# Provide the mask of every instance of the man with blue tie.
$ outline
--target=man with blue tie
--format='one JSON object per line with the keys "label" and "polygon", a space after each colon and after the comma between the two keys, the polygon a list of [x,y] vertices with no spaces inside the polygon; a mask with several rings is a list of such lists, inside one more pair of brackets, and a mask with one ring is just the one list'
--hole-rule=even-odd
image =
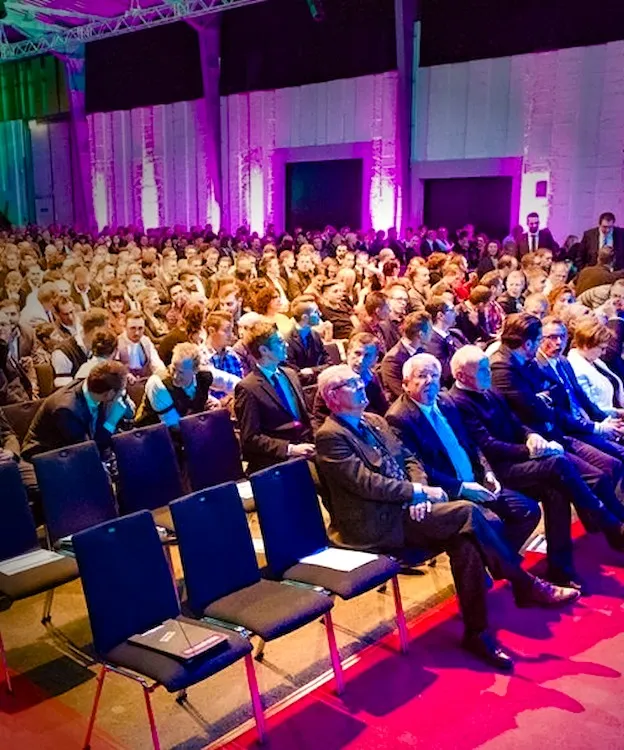
{"label": "man with blue tie", "polygon": [[303,392],[296,373],[281,364],[286,360],[287,350],[286,344],[274,323],[263,321],[252,325],[247,340],[247,345],[256,362],[256,367],[236,385],[234,396],[234,409],[239,425],[243,457],[248,463],[248,471],[251,473],[291,458],[312,458],[315,451],[311,423],[306,409]]}
{"label": "man with blue tie", "polygon": [[503,533],[512,548],[518,551],[539,523],[540,510],[537,502],[515,491],[503,489],[488,463],[466,432],[457,408],[446,394],[440,394],[441,366],[436,358],[425,352],[411,357],[403,366],[403,393],[386,414],[386,419],[407,449],[421,460],[429,481],[445,490],[450,499],[475,502],[497,515],[504,525]]}

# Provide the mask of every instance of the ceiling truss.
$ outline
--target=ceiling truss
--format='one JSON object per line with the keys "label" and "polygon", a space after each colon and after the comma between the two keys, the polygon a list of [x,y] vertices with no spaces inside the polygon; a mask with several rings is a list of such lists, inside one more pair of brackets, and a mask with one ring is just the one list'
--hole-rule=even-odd
{"label": "ceiling truss", "polygon": [[[264,0],[165,0],[148,8],[141,8],[137,0],[132,0],[128,11],[118,17],[106,18],[67,11],[56,12],[52,7],[48,9],[22,2],[14,4],[7,3],[8,15],[2,22],[19,30],[27,39],[10,43],[0,23],[0,62],[23,59],[47,53],[70,54],[84,44],[88,42],[183,20],[196,18],[231,8],[255,4]],[[66,29],[46,18],[54,19],[55,15],[59,18],[70,18],[86,22]]]}

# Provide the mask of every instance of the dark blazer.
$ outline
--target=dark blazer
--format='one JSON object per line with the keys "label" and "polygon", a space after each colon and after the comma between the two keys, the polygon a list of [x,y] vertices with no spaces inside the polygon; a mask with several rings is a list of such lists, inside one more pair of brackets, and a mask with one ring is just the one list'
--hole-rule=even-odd
{"label": "dark blazer", "polygon": [[179,343],[183,343],[188,341],[188,336],[185,330],[179,327],[176,327],[162,339],[160,341],[157,348],[159,356],[165,365],[170,365],[174,347]]}
{"label": "dark blazer", "polygon": [[511,297],[506,291],[497,298],[497,301],[501,306],[506,315],[517,313],[522,311],[523,307],[523,303],[521,298]]}
{"label": "dark blazer", "polygon": [[476,325],[470,320],[470,311],[465,303],[460,303],[456,309],[456,327],[465,337],[467,341],[474,344],[478,341],[487,341],[490,337],[487,330],[487,324],[485,314],[482,310],[478,312],[478,321]]}
{"label": "dark blazer", "polygon": [[[372,373],[372,378],[365,387],[366,392],[369,403],[367,407],[367,412],[371,412],[383,416],[386,414],[389,404],[383,389],[381,381],[376,373]],[[313,428],[315,432],[322,426],[326,418],[330,415],[330,411],[318,390],[314,399],[311,418]]]}
{"label": "dark blazer", "polygon": [[0,406],[8,404],[19,403],[32,399],[32,387],[24,367],[9,356],[9,351],[7,342],[0,340]]}
{"label": "dark blazer", "polygon": [[248,461],[248,472],[251,473],[286,460],[288,456],[288,444],[314,441],[310,419],[307,413],[303,392],[296,373],[291,369],[282,366],[281,371],[286,375],[295,394],[301,419],[296,421],[282,403],[273,386],[256,366],[251,372],[236,385],[234,397],[234,410],[240,429],[240,436],[243,458]]}
{"label": "dark blazer", "polygon": [[[536,250],[543,249],[548,249],[555,253],[559,248],[550,231],[547,227],[538,231],[538,245]],[[531,251],[529,244],[529,236],[528,232],[524,232],[521,236],[518,245],[518,251],[519,259]]]}
{"label": "dark blazer", "polygon": [[[287,344],[287,364],[298,373],[302,385],[310,385],[316,382],[319,373],[330,364],[328,355],[320,335],[312,329],[308,335],[308,347],[304,345],[299,329],[295,325],[285,337]],[[300,370],[305,368],[312,368],[314,372],[310,375],[301,375]]]}
{"label": "dark blazer", "polygon": [[9,423],[1,408],[0,410],[0,448],[11,452],[16,456],[20,456],[20,448],[19,441],[13,429]]}
{"label": "dark blazer", "polygon": [[586,291],[595,287],[605,285],[611,285],[618,279],[624,277],[624,270],[617,271],[613,271],[605,266],[599,265],[594,265],[583,268],[578,275],[575,281],[575,290],[577,297]]}
{"label": "dark blazer", "polygon": [[522,424],[501,396],[492,391],[478,392],[461,389],[454,385],[449,394],[459,411],[466,431],[474,443],[482,452],[496,473],[503,477],[505,473],[505,468],[513,464],[527,460],[531,457],[525,443],[532,430]]}
{"label": "dark blazer", "polygon": [[535,362],[520,364],[509,348],[502,344],[490,359],[493,388],[504,397],[511,409],[523,423],[535,431],[550,439],[560,440],[563,435],[586,434],[594,431],[574,418],[570,412],[556,408],[553,404],[551,395],[549,391],[552,386],[550,381]]}
{"label": "dark blazer", "polygon": [[[599,245],[599,228],[596,227],[585,231],[581,240],[578,260],[579,268],[596,265]],[[619,270],[624,269],[624,228],[618,227],[613,227],[613,247],[615,255],[614,266],[614,270]]]}
{"label": "dark blazer", "polygon": [[35,416],[24,439],[22,449],[22,458],[29,461],[34,456],[41,453],[80,443],[94,438],[91,416],[83,392],[83,381],[74,381],[55,392],[45,399]]}
{"label": "dark blazer", "polygon": [[18,326],[20,333],[18,341],[18,358],[31,356],[35,345],[35,336],[34,331],[30,326],[22,324],[18,324]]}
{"label": "dark blazer", "polygon": [[[96,286],[90,285],[87,295],[91,306],[95,306],[100,302],[101,296],[101,290]],[[75,304],[84,310],[85,309],[82,296],[78,292],[73,284],[72,285],[70,295]]]}
{"label": "dark blazer", "polygon": [[[565,411],[572,412],[572,407],[570,397],[572,393],[576,402],[588,416],[590,420],[600,422],[607,418],[607,414],[591,401],[579,384],[573,369],[565,356],[560,358],[560,365],[564,369],[571,393],[566,388],[552,368],[549,361],[538,351],[535,362],[544,374],[548,385],[548,391],[553,402],[553,406],[559,411]],[[583,432],[593,433],[593,425],[585,420]]]}
{"label": "dark blazer", "polygon": [[[461,483],[444,445],[417,403],[404,393],[390,408],[386,416],[387,421],[407,450],[415,455],[422,462],[430,485],[443,487],[451,499],[459,499],[460,495]],[[468,456],[477,482],[484,483],[486,470],[490,467],[484,467],[478,449],[465,430],[459,410],[447,394],[439,394],[437,404]]]}
{"label": "dark blazer", "polygon": [[392,347],[383,358],[380,368],[382,382],[388,396],[391,401],[401,396],[402,392],[402,368],[406,361],[412,356],[401,341],[400,341]]}
{"label": "dark blazer", "polygon": [[395,437],[383,418],[367,412],[364,418],[379,440],[387,447],[388,451],[404,469],[409,480],[392,479],[382,474],[382,459],[377,448],[369,445],[352,427],[331,414],[316,434],[317,462],[318,470],[328,490],[330,511],[332,522],[331,533],[338,542],[354,547],[365,549],[396,550],[404,547],[404,533],[403,528],[404,506],[411,502],[413,495],[412,482],[426,483],[425,473],[419,461],[405,449]]}
{"label": "dark blazer", "polygon": [[469,342],[460,331],[452,329],[447,338],[443,338],[438,332],[434,330],[430,340],[424,347],[425,351],[438,359],[442,367],[442,384],[448,388],[453,382],[450,366],[450,360],[457,350]]}
{"label": "dark blazer", "polygon": [[477,268],[476,272],[479,279],[487,273],[496,270],[492,257],[488,254],[480,258]]}
{"label": "dark blazer", "polygon": [[607,321],[607,326],[613,334],[610,341],[607,345],[606,353],[601,357],[611,370],[622,379],[624,379],[624,359],[621,358],[624,351],[624,318],[618,317]]}

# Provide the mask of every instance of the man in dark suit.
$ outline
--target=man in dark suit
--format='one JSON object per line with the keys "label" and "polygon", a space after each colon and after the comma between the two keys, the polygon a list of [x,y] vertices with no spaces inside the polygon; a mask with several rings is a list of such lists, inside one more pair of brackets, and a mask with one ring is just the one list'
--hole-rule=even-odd
{"label": "man in dark suit", "polygon": [[315,451],[311,423],[306,410],[304,395],[296,373],[282,364],[286,359],[286,346],[284,340],[274,324],[267,322],[258,322],[249,330],[247,344],[256,361],[256,368],[236,385],[234,396],[234,409],[239,426],[243,458],[248,461],[248,471],[251,473],[291,458],[312,458]]}
{"label": "man in dark suit", "polygon": [[0,308],[0,405],[19,403],[30,400],[32,396],[32,387],[26,371],[22,364],[12,356],[10,346],[12,327],[8,312]]}
{"label": "man in dark suit", "polygon": [[548,228],[540,229],[539,226],[540,221],[539,216],[535,211],[527,215],[527,225],[528,231],[523,233],[520,238],[518,245],[518,253],[520,258],[531,252],[536,252],[541,249],[550,249],[555,255],[559,247]]}
{"label": "man in dark suit", "polygon": [[40,508],[38,507],[37,484],[33,465],[23,460],[21,456],[20,446],[18,438],[1,409],[0,410],[0,462],[5,461],[12,461],[17,463],[24,486],[27,492],[34,511],[38,521],[40,520]]}
{"label": "man in dark suit", "polygon": [[285,337],[287,348],[287,364],[298,373],[301,384],[305,386],[314,384],[320,372],[329,365],[329,357],[320,335],[312,328],[321,322],[319,307],[312,296],[302,296],[295,299],[291,304],[291,314],[296,324]]}
{"label": "man in dark suit", "polygon": [[127,370],[120,362],[106,361],[95,366],[85,380],[76,380],[47,397],[37,412],[23,441],[22,457],[27,460],[38,454],[94,439],[103,453],[110,448],[110,436],[117,428],[121,420],[133,414],[125,394]]}
{"label": "man in dark suit", "polygon": [[433,355],[440,363],[442,367],[442,383],[444,387],[450,387],[453,381],[450,366],[450,361],[455,352],[462,346],[466,345],[468,342],[462,333],[454,328],[456,320],[456,315],[454,307],[442,297],[433,296],[424,307],[431,317],[433,329],[431,337],[424,347],[426,352]]}
{"label": "man in dark suit", "polygon": [[380,371],[382,381],[389,400],[392,401],[402,395],[403,366],[410,357],[424,350],[425,344],[430,340],[432,333],[431,316],[425,311],[410,313],[405,319],[401,327],[402,336],[398,343],[389,350],[382,360]]}
{"label": "man in dark suit", "polygon": [[600,248],[598,252],[596,265],[587,266],[580,271],[574,285],[577,298],[585,292],[596,287],[613,284],[615,281],[624,277],[624,270],[614,271],[615,254],[613,248],[607,245]]}
{"label": "man in dark suit", "polygon": [[406,448],[421,460],[430,482],[443,488],[451,500],[466,500],[480,504],[497,515],[505,524],[505,537],[513,549],[519,550],[538,524],[541,513],[537,503],[517,492],[502,488],[490,466],[466,433],[459,412],[447,394],[440,395],[441,366],[434,356],[424,353],[413,356],[404,367],[404,392],[387,412],[386,419]]}
{"label": "man in dark suit", "polygon": [[74,281],[71,290],[71,298],[80,309],[87,310],[94,306],[98,306],[101,296],[100,289],[90,283],[90,274],[88,269],[84,266],[77,266],[74,272]]}
{"label": "man in dark suit", "polygon": [[613,549],[624,550],[624,517],[617,516],[613,511],[621,507],[614,493],[610,478],[600,470],[576,456],[563,450],[562,446],[523,424],[511,410],[503,397],[491,390],[492,376],[489,359],[477,346],[468,346],[456,354],[451,364],[456,382],[449,394],[460,411],[467,433],[483,453],[501,481],[508,487],[524,492],[544,502],[544,517],[549,538],[548,553],[549,576],[552,580],[570,582],[577,578],[572,561],[572,546],[570,536],[570,505],[574,506],[588,530],[601,529]]}
{"label": "man in dark suit", "polygon": [[615,215],[610,212],[605,212],[600,215],[597,227],[585,231],[581,240],[578,260],[579,268],[596,265],[599,251],[603,246],[611,246],[614,251],[614,270],[624,269],[624,228],[615,226]]}
{"label": "man in dark suit", "polygon": [[[381,416],[385,415],[389,405],[382,383],[374,368],[378,359],[378,351],[377,340],[372,334],[363,332],[354,334],[349,341],[347,348],[346,359],[347,365],[356,372],[364,382],[368,403],[368,410]],[[312,424],[315,431],[319,429],[330,412],[318,389],[316,392],[312,410]]]}
{"label": "man in dark suit", "polygon": [[443,547],[449,554],[466,630],[463,646],[474,654],[499,668],[509,670],[513,662],[488,631],[485,577],[485,565],[495,578],[506,578],[511,581],[516,601],[521,606],[543,605],[552,606],[574,600],[578,594],[570,589],[554,587],[530,576],[520,566],[520,559],[499,534],[500,522],[492,519],[477,504],[464,501],[450,501],[442,488],[427,486],[425,474],[419,462],[394,436],[383,418],[365,412],[367,401],[363,383],[356,372],[346,365],[336,365],[325,370],[319,378],[319,389],[331,412],[316,436],[318,469],[327,486],[333,528],[339,539],[349,546],[382,551],[394,551],[409,548]]}
{"label": "man in dark suit", "polygon": [[35,337],[33,329],[28,325],[20,323],[20,310],[18,302],[14,300],[3,300],[0,304],[0,310],[2,310],[7,314],[11,328],[11,336],[9,342],[9,349],[12,357],[19,362],[22,358],[31,356],[35,345]]}
{"label": "man in dark suit", "polygon": [[542,325],[540,319],[524,313],[507,316],[501,336],[501,346],[491,357],[492,382],[495,389],[505,398],[511,409],[525,425],[547,438],[561,444],[569,452],[607,473],[615,485],[621,479],[623,467],[621,460],[607,453],[605,448],[596,448],[593,444],[599,436],[595,434],[594,424],[588,420],[582,420],[564,409],[556,408],[549,392],[549,383],[534,360],[542,339]]}

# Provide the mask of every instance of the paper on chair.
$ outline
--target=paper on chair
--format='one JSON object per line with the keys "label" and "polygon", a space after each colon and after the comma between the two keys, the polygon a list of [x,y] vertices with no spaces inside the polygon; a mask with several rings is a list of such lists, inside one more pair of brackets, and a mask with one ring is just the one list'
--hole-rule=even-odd
{"label": "paper on chair", "polygon": [[53,562],[66,559],[64,556],[49,550],[39,549],[4,561],[0,565],[0,574],[11,576],[42,565]]}
{"label": "paper on chair", "polygon": [[237,488],[240,496],[242,500],[248,500],[253,498],[253,493],[251,483],[248,481],[237,482]]}
{"label": "paper on chair", "polygon": [[378,555],[360,551],[329,547],[313,554],[300,559],[299,563],[309,564],[324,567],[343,572],[350,572],[368,563],[378,559]]}

